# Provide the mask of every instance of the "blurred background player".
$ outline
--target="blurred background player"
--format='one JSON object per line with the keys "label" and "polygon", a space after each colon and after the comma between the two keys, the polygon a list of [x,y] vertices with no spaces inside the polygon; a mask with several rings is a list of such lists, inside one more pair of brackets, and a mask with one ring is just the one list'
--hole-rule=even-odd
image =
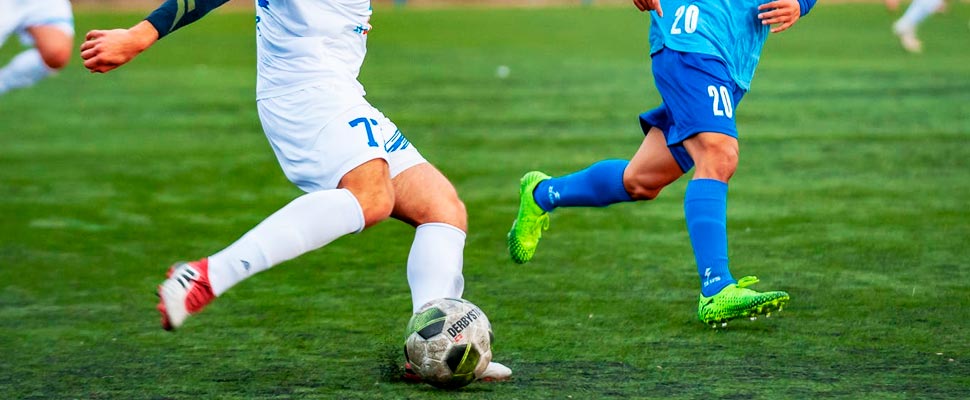
{"label": "blurred background player", "polygon": [[0,95],[14,89],[29,87],[66,66],[71,57],[73,46],[74,25],[71,6],[68,0],[0,0],[0,45],[4,44],[10,34],[15,33],[19,36],[21,43],[30,48],[18,54],[7,64],[0,69]]}
{"label": "blurred background player", "polygon": [[[900,41],[901,46],[907,51],[913,53],[918,53],[922,52],[922,43],[916,35],[919,25],[931,15],[941,10],[945,4],[943,0],[913,0],[899,19],[895,21],[892,27],[893,31]],[[898,10],[899,0],[886,0],[886,6],[892,11]]]}
{"label": "blurred background player", "polygon": [[[461,298],[463,291],[463,252],[467,227],[466,211],[452,184],[416,150],[391,121],[364,99],[365,91],[357,79],[365,55],[371,7],[368,0],[324,0],[305,2],[257,0],[257,106],[263,129],[287,177],[305,193],[258,224],[230,246],[206,258],[174,265],[158,290],[163,328],[170,330],[180,327],[189,315],[194,314],[238,282],[278,264],[321,247],[342,236],[359,232],[392,216],[417,228],[406,265],[414,311],[430,300],[444,297]],[[198,0],[191,2],[168,0],[141,22],[131,28],[89,32],[80,50],[85,66],[93,72],[108,72],[126,63],[167,34],[197,20],[228,0]],[[508,380],[512,370],[498,363],[491,363],[482,378],[489,380]]]}
{"label": "blurred background player", "polygon": [[816,0],[777,0],[763,4],[760,0],[729,1],[725,0],[662,0],[633,0],[640,11],[652,10],[650,35],[652,66],[656,86],[663,100],[659,107],[639,115],[645,138],[632,160],[603,160],[572,174],[554,178],[538,171],[527,172],[520,180],[520,205],[518,214],[508,235],[508,246],[513,262],[524,263],[532,259],[542,233],[549,225],[549,212],[559,207],[604,206],[621,202],[655,199],[662,189],[693,168],[694,174],[687,187],[684,201],[685,217],[701,283],[698,310],[699,320],[716,327],[737,318],[765,315],[782,308],[789,300],[789,294],[781,291],[760,293],[747,288],[758,281],[753,276],[735,280],[729,271],[726,223],[727,184],[737,167],[739,153],[735,115],[736,106],[749,88],[767,34],[785,31],[811,9]]}

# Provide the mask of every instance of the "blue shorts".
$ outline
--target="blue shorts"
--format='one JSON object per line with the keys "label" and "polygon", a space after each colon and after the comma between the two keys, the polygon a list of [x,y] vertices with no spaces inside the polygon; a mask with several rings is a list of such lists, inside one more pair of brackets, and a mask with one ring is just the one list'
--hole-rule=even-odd
{"label": "blue shorts", "polygon": [[699,133],[706,132],[720,133],[736,138],[738,137],[735,119],[735,108],[746,92],[734,82],[723,60],[713,56],[697,53],[686,53],[664,48],[652,56],[652,68],[656,86],[663,100],[662,104],[658,107],[640,114],[639,118],[644,135],[654,126],[663,131],[668,147],[682,170],[687,173],[693,166],[695,162],[683,146],[683,141]]}

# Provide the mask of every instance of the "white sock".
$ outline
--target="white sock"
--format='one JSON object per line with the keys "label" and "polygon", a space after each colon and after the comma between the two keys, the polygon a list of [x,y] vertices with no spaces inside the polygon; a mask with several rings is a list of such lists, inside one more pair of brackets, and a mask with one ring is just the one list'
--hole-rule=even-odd
{"label": "white sock", "polygon": [[464,280],[462,275],[463,257],[463,251],[466,234],[460,228],[444,223],[428,223],[417,226],[407,264],[407,274],[412,296],[413,311],[417,311],[420,307],[429,301],[442,297],[460,298],[463,292]]}
{"label": "white sock", "polygon": [[342,236],[361,231],[364,227],[364,218],[360,204],[351,192],[345,189],[335,189],[309,193],[297,198],[267,218],[227,248],[209,257],[209,276],[214,295],[218,296],[240,281],[280,263],[321,247]]}
{"label": "white sock", "polygon": [[5,66],[0,71],[0,94],[3,94],[11,90],[31,86],[46,77],[54,73],[44,62],[39,52],[35,49],[29,49],[17,55]]}
{"label": "white sock", "polygon": [[919,24],[928,17],[936,12],[942,4],[944,0],[913,0],[903,15],[895,24],[897,31],[914,31]]}

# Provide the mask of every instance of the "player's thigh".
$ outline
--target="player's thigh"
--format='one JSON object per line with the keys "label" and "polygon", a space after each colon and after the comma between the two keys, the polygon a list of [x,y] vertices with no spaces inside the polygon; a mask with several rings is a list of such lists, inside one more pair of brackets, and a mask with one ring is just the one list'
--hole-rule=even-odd
{"label": "player's thigh", "polygon": [[414,226],[432,222],[441,222],[450,224],[465,230],[467,225],[465,209],[453,186],[442,173],[425,160],[413,143],[411,143],[395,123],[374,108],[375,114],[366,117],[375,141],[383,152],[383,157],[386,161],[394,192],[394,206],[392,216]]}
{"label": "player's thigh", "polygon": [[658,127],[654,127],[649,130],[639,148],[624,172],[624,185],[627,191],[634,199],[647,200],[655,198],[664,187],[677,180],[684,173],[669,149],[662,131]]}
{"label": "player's thigh", "polygon": [[394,205],[394,189],[391,183],[389,170],[385,159],[375,158],[355,167],[342,176],[337,188],[348,189],[358,201],[363,212],[365,223],[365,228],[372,226],[386,219],[391,215]]}
{"label": "player's thigh", "polygon": [[429,163],[424,162],[406,169],[392,179],[396,197],[394,209],[392,216],[414,226],[434,222],[447,223],[467,231],[467,214],[464,206],[451,182],[436,168]]}
{"label": "player's thigh", "polygon": [[683,146],[696,162],[694,178],[714,179],[726,182],[732,177],[737,168],[739,157],[739,145],[736,138],[716,132],[703,132],[689,138],[683,142]]}

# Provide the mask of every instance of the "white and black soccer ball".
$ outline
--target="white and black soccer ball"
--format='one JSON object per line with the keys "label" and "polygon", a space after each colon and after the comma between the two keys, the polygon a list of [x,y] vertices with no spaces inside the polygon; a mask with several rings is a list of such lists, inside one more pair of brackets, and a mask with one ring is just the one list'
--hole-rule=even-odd
{"label": "white and black soccer ball", "polygon": [[405,351],[405,356],[414,371],[424,382],[440,388],[454,389],[465,386],[477,379],[485,370],[492,358],[491,345],[493,337],[490,323],[482,310],[472,303],[462,299],[443,298],[429,302],[413,315],[408,324]]}

